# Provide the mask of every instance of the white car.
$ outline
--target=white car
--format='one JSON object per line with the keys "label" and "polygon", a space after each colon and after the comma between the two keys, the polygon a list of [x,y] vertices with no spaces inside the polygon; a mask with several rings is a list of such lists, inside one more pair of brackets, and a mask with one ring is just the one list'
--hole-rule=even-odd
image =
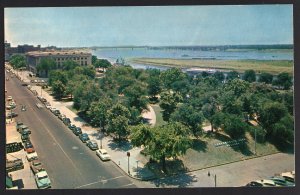
{"label": "white car", "polygon": [[110,160],[110,156],[105,149],[100,149],[96,151],[96,155],[99,157],[100,157],[101,160],[105,161],[106,160]]}
{"label": "white car", "polygon": [[12,100],[12,96],[8,96],[7,99],[7,101],[11,101]]}
{"label": "white car", "polygon": [[57,108],[52,107],[51,106],[50,111],[53,112],[58,109],[55,109]]}
{"label": "white car", "polygon": [[45,102],[45,106],[48,110],[49,108],[50,110],[51,106],[49,102]]}
{"label": "white car", "polygon": [[37,160],[38,158],[38,156],[36,152],[32,152],[34,153],[28,153],[26,156],[27,160],[30,162],[34,160]]}
{"label": "white car", "polygon": [[37,173],[36,172],[35,178],[38,189],[42,189],[51,188],[51,182],[49,177],[46,171],[41,171]]}

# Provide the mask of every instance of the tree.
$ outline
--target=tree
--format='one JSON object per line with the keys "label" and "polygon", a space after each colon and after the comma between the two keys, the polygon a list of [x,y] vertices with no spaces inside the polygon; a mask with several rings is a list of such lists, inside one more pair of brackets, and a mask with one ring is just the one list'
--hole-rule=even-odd
{"label": "tree", "polygon": [[227,75],[227,80],[229,80],[238,79],[239,77],[239,73],[236,71],[230,71]]}
{"label": "tree", "polygon": [[92,54],[92,58],[91,62],[92,60],[92,65],[94,65],[94,67],[97,60],[97,56],[93,55]]}
{"label": "tree", "polygon": [[273,75],[269,73],[261,73],[258,80],[259,82],[263,82],[269,84],[271,84],[273,80]]}
{"label": "tree", "polygon": [[76,62],[72,60],[69,60],[65,61],[62,65],[62,69],[64,70],[68,70],[66,71],[71,70],[72,70],[76,67],[80,65]]}
{"label": "tree", "polygon": [[162,112],[163,118],[165,121],[169,121],[171,115],[175,110],[179,101],[180,101],[180,95],[179,97],[176,93],[164,92],[161,95],[161,100],[159,105],[163,110]]}
{"label": "tree", "polygon": [[169,69],[161,73],[160,76],[161,80],[163,84],[167,89],[171,89],[171,85],[175,82],[177,81],[181,81],[185,79],[186,77],[186,75],[178,68],[173,68]]}
{"label": "tree", "polygon": [[9,59],[11,60],[9,61],[13,68],[18,69],[24,67],[26,67],[26,60],[24,55],[14,54],[16,55],[11,55],[13,56]]}
{"label": "tree", "polygon": [[240,117],[239,117],[235,115],[227,114],[225,119],[224,128],[225,133],[227,133],[231,138],[235,139],[239,138],[244,137],[245,133],[245,132],[248,128],[247,122],[246,124]]}
{"label": "tree", "polygon": [[36,68],[38,72],[42,75],[43,75],[43,72],[45,76],[48,77],[48,72],[51,70],[53,70],[57,68],[56,63],[54,60],[55,59],[49,58],[42,58]]}
{"label": "tree", "polygon": [[108,109],[108,127],[107,131],[110,133],[113,133],[117,135],[118,137],[118,141],[121,141],[121,139],[125,138],[129,135],[130,131],[129,132],[129,127],[128,122],[129,124],[130,113],[128,109],[119,103],[115,104],[109,111]]}
{"label": "tree", "polygon": [[149,95],[151,100],[155,100],[156,95],[158,95],[161,91],[161,82],[159,78],[160,77],[151,77],[151,75],[148,79],[147,83],[148,83],[147,89],[148,91],[148,95]]}
{"label": "tree", "polygon": [[146,87],[142,85],[144,84],[140,82],[135,82],[135,83],[130,86],[129,86],[124,90],[124,94],[128,101],[129,108],[130,107],[134,107],[140,111],[140,112],[145,109],[147,109],[148,100],[145,95],[146,95]]}
{"label": "tree", "polygon": [[204,116],[211,124],[211,130],[213,133],[213,120],[212,120],[215,113],[216,115],[217,109],[217,107],[215,103],[205,103],[207,104],[203,105],[202,110],[202,112]]}
{"label": "tree", "polygon": [[147,125],[140,125],[136,126],[133,126],[129,129],[131,130],[130,137],[131,142],[133,145],[134,146],[138,147],[144,145],[147,150],[149,146],[148,144],[152,141],[153,137],[153,135],[151,127]]}
{"label": "tree", "polygon": [[219,71],[217,71],[213,74],[213,78],[214,77],[220,82],[224,81],[225,77],[224,73]]}
{"label": "tree", "polygon": [[111,107],[113,103],[112,102],[109,98],[103,98],[97,102],[93,102],[90,107],[87,113],[91,121],[94,126],[98,126],[99,125],[102,130],[102,132],[105,132],[105,128],[107,124],[108,111],[110,107]]}
{"label": "tree", "polygon": [[243,78],[244,80],[249,82],[252,83],[250,82],[255,82],[256,80],[256,74],[254,70],[246,70],[244,73]]}
{"label": "tree", "polygon": [[64,95],[66,87],[65,86],[61,81],[57,80],[58,81],[54,81],[52,85],[52,91],[55,97],[59,99],[60,100]]}
{"label": "tree", "polygon": [[171,121],[178,122],[180,122],[190,128],[192,133],[196,136],[198,136],[198,135],[201,131],[202,130],[201,125],[204,120],[204,117],[202,113],[191,106],[186,104],[184,104],[175,110],[175,111],[171,116]]}
{"label": "tree", "polygon": [[282,74],[281,72],[278,76],[277,74],[277,78],[273,81],[273,85],[279,86],[286,90],[290,88],[293,85],[292,78],[288,73],[284,72]]}
{"label": "tree", "polygon": [[94,79],[96,74],[95,70],[94,70],[93,66],[77,66],[77,68],[76,66],[74,70],[73,70],[75,75],[78,74],[86,75],[87,76],[92,79]]}
{"label": "tree", "polygon": [[232,91],[235,96],[238,97],[242,95],[242,94],[247,92],[248,89],[249,91],[249,86],[250,86],[248,82],[238,79],[235,79],[225,84],[224,89],[225,92]]}
{"label": "tree", "polygon": [[262,124],[262,125],[267,131],[267,136],[269,136],[271,134],[273,125],[277,122],[281,120],[281,118],[282,118],[287,115],[287,109],[282,103],[276,102],[267,102],[263,107],[262,111],[260,115],[259,120]]}
{"label": "tree", "polygon": [[106,59],[96,59],[98,60],[94,63],[93,64],[95,68],[102,68],[104,72],[104,69],[108,68],[112,66],[110,62]]}
{"label": "tree", "polygon": [[186,153],[187,149],[191,146],[192,142],[191,137],[187,136],[189,132],[189,129],[183,125],[179,123],[169,123],[169,124],[157,127],[151,128],[138,128],[134,130],[132,136],[134,140],[134,145],[137,146],[145,145],[148,151],[148,155],[149,155],[151,159],[157,160],[162,163],[162,169],[166,172],[166,158],[175,158]]}
{"label": "tree", "polygon": [[68,81],[67,75],[66,72],[58,70],[52,70],[51,72],[50,70],[48,82],[51,87],[55,81],[59,81],[63,84],[66,85]]}
{"label": "tree", "polygon": [[294,142],[294,120],[292,116],[288,114],[282,118],[278,122],[273,125],[271,134],[272,138],[275,142],[277,144],[282,146],[287,143],[289,144],[293,144]]}

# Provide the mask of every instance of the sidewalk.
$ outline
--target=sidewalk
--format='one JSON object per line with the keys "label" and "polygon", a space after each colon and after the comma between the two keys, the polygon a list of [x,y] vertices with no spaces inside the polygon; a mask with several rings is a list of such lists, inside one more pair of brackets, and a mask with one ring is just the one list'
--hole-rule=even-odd
{"label": "sidewalk", "polygon": [[[82,119],[73,112],[68,107],[72,106],[72,102],[65,102],[67,103],[57,101],[44,90],[39,86],[32,86],[32,90],[36,90],[38,94],[37,95],[43,97],[49,102],[51,106],[56,108],[60,110],[61,114],[67,115],[66,117],[70,118],[72,124],[82,128],[82,132],[88,134],[91,140],[96,140],[100,149],[101,145],[101,137],[102,139],[102,148],[107,150],[111,157],[112,162],[113,162],[125,173],[129,176],[135,179],[142,180],[147,180],[154,179],[155,175],[144,165],[147,163],[147,159],[146,159],[140,154],[141,148],[136,147],[132,147],[128,142],[119,144],[113,141],[113,138],[110,136],[102,136],[104,135],[98,132],[99,128],[94,128],[90,126]],[[127,152],[130,152],[130,158],[127,157]],[[38,98],[36,102],[39,102]]]}

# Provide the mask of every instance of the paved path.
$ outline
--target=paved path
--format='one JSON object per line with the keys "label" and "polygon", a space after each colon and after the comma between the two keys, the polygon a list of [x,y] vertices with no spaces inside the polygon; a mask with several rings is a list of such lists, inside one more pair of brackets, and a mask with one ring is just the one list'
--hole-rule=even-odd
{"label": "paved path", "polygon": [[152,107],[153,106],[148,105],[148,111],[144,111],[142,114],[142,117],[148,121],[151,126],[154,126],[156,123],[156,115]]}

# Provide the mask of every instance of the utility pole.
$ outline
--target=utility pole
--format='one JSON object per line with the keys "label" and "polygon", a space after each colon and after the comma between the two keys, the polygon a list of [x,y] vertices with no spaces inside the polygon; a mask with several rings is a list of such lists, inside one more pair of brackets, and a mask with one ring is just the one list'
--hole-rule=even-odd
{"label": "utility pole", "polygon": [[128,160],[128,173],[130,176],[130,169],[129,162],[130,152],[127,152]]}

